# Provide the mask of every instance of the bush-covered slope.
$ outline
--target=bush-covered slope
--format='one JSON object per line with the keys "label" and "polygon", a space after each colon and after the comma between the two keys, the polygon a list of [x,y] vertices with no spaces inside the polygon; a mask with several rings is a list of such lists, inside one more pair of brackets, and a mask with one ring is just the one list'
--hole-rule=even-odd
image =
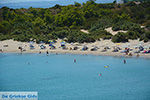
{"label": "bush-covered slope", "polygon": [[[46,42],[51,39],[64,38],[69,42],[95,42],[93,41],[100,39],[98,38],[109,39],[113,38],[112,39],[113,42],[125,42],[127,38],[128,39],[135,39],[139,38],[146,41],[150,40],[150,2],[141,2],[143,3],[137,5],[133,2],[129,2],[124,4],[117,4],[113,3],[105,4],[97,4],[94,0],[90,0],[85,3],[81,4],[76,2],[75,3],[74,5],[63,6],[57,5],[51,8],[35,8],[23,9],[25,8],[19,9],[12,9],[5,7],[1,8],[0,11],[0,40],[10,39],[12,38],[19,41],[29,41],[32,39],[36,39],[37,42],[42,41]],[[125,33],[120,33],[117,35],[113,36],[109,33],[105,31],[104,30],[104,29],[112,26],[114,31],[121,30],[125,30],[129,32]],[[88,29],[90,33],[88,34],[79,31],[83,28],[84,29]],[[143,29],[139,26],[143,25],[147,28]],[[124,39],[119,40],[120,36]]]}

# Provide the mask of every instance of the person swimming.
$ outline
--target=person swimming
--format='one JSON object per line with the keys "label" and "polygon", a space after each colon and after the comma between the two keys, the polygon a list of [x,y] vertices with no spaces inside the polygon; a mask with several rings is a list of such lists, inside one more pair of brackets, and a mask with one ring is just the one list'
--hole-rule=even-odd
{"label": "person swimming", "polygon": [[126,64],[126,60],[124,58],[124,64]]}
{"label": "person swimming", "polygon": [[99,76],[102,76],[102,73],[100,73]]}
{"label": "person swimming", "polygon": [[30,62],[26,63],[29,65],[30,65]]}

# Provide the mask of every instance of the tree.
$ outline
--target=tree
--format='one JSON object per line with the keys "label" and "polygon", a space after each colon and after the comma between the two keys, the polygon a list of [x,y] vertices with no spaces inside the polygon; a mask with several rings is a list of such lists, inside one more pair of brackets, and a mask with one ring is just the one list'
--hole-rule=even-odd
{"label": "tree", "polygon": [[97,10],[96,3],[95,4],[94,0],[89,0],[91,1],[87,1],[86,4],[83,5],[83,13],[85,18],[96,17],[98,17],[98,13],[95,11]]}
{"label": "tree", "polygon": [[31,12],[34,16],[35,17],[39,16],[38,15],[38,13],[37,9],[31,7],[29,8],[30,14]]}
{"label": "tree", "polygon": [[41,8],[38,13],[41,18],[42,18],[43,20],[44,16],[46,10],[42,8]]}
{"label": "tree", "polygon": [[137,32],[133,31],[128,31],[127,34],[128,39],[136,39],[140,36],[139,35]]}
{"label": "tree", "polygon": [[62,7],[58,4],[57,4],[53,7],[59,9]]}
{"label": "tree", "polygon": [[6,34],[10,32],[11,31],[11,27],[12,27],[10,23],[7,21],[2,21],[0,24],[0,33]]}
{"label": "tree", "polygon": [[50,11],[47,10],[44,15],[44,20],[45,22],[50,24],[51,23],[53,22],[54,18]]}
{"label": "tree", "polygon": [[85,19],[84,18],[82,13],[78,8],[74,8],[70,6],[66,7],[65,7],[59,15],[58,13],[55,17],[55,24],[58,26],[70,26],[74,25],[77,26],[81,26],[84,22]]}
{"label": "tree", "polygon": [[41,26],[45,25],[44,20],[43,20],[39,17],[38,17],[32,22],[34,26]]}
{"label": "tree", "polygon": [[106,39],[110,39],[112,36],[110,33],[105,30],[99,29],[98,30],[91,32],[91,34],[90,35],[94,37],[94,39],[98,40],[99,39],[101,38]]}
{"label": "tree", "polygon": [[69,34],[67,30],[63,30],[55,32],[54,32],[51,34],[56,35],[56,37],[60,38],[61,39],[65,38],[65,36],[66,38],[68,34]]}
{"label": "tree", "polygon": [[13,23],[23,23],[28,19],[24,16],[26,15],[15,15],[17,16],[13,19]]}
{"label": "tree", "polygon": [[77,7],[81,7],[81,4],[77,2],[74,2],[74,5]]}
{"label": "tree", "polygon": [[116,4],[117,2],[118,1],[114,0],[113,3]]}

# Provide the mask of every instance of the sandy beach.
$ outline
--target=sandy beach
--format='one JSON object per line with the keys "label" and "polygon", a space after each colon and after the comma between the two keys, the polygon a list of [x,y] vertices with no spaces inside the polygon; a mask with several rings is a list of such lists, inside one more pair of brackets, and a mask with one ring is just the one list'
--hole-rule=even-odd
{"label": "sandy beach", "polygon": [[[135,40],[130,40],[129,42],[125,43],[114,43],[110,41],[112,40],[103,40],[97,41],[93,43],[81,43],[83,44],[75,43],[66,43],[66,49],[62,49],[61,46],[61,41],[63,40],[58,39],[56,43],[52,44],[57,48],[55,49],[50,49],[50,46],[47,44],[41,44],[47,47],[45,49],[41,49],[40,44],[33,43],[34,49],[30,49],[30,43],[26,42],[20,42],[12,40],[10,40],[0,41],[0,47],[1,53],[21,53],[21,49],[20,51],[19,47],[22,47],[22,53],[37,53],[41,52],[42,53],[46,53],[48,51],[49,53],[66,54],[66,53],[73,54],[88,54],[97,55],[114,56],[122,56],[131,57],[131,56],[124,54],[126,53],[120,53],[127,48],[127,47],[131,49],[131,50],[128,52],[132,54],[132,57],[135,57],[137,56],[137,53],[134,52],[137,51],[137,47],[139,46],[143,46],[144,48],[144,50],[149,50],[150,44],[150,42],[144,43],[143,41]],[[142,50],[139,54],[139,56],[143,57],[150,58],[150,53],[143,53],[143,51]],[[89,47],[88,48],[88,49],[84,51],[81,49],[85,46]],[[113,52],[114,48],[118,48],[120,49],[116,52]],[[73,50],[74,47],[78,47],[78,49],[77,50]],[[93,51],[91,49],[93,48],[97,48],[97,49]]]}

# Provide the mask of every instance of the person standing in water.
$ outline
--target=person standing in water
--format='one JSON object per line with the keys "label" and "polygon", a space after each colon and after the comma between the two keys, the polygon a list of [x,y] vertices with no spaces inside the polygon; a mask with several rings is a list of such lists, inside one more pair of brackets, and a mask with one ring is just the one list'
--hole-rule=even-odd
{"label": "person standing in water", "polygon": [[126,60],[124,58],[124,64],[126,64]]}
{"label": "person standing in water", "polygon": [[136,57],[139,57],[139,55],[140,57],[139,52]]}
{"label": "person standing in water", "polygon": [[46,51],[47,57],[49,53],[50,52]]}
{"label": "person standing in water", "polygon": [[74,63],[76,63],[76,59],[74,59]]}
{"label": "person standing in water", "polygon": [[30,62],[26,63],[29,65],[30,65]]}

